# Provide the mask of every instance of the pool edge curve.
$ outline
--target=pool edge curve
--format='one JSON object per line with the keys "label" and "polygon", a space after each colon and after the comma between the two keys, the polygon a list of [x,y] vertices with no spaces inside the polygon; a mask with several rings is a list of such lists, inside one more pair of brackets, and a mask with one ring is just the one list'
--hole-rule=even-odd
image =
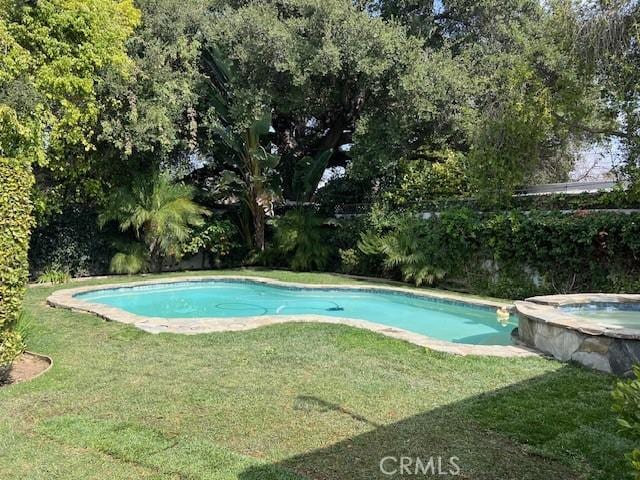
{"label": "pool edge curve", "polygon": [[168,333],[191,334],[248,330],[270,325],[295,322],[299,323],[314,322],[346,325],[371,331],[434,350],[463,356],[468,355],[511,357],[535,356],[541,354],[537,350],[521,345],[477,345],[449,342],[406,330],[364,320],[308,314],[269,316],[179,318],[168,319],[159,317],[150,317],[133,314],[117,308],[98,303],[93,303],[77,298],[76,295],[94,291],[150,285],[190,282],[236,280],[283,287],[307,289],[335,289],[398,292],[434,299],[446,300],[457,303],[490,308],[496,308],[510,305],[503,303],[480,299],[464,299],[457,295],[437,295],[431,292],[399,287],[389,286],[346,284],[342,285],[310,284],[287,282],[256,276],[230,275],[216,275],[214,276],[185,276],[130,282],[77,287],[57,290],[48,296],[47,303],[53,307],[94,314],[102,319],[133,325],[149,333]]}

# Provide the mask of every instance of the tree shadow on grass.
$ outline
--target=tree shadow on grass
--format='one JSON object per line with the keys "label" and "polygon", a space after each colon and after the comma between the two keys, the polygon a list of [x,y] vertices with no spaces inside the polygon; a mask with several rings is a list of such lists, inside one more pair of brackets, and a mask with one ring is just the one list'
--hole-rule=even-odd
{"label": "tree shadow on grass", "polygon": [[[284,479],[283,472],[291,472],[305,478],[324,480],[361,480],[415,478],[457,478],[485,480],[513,479],[518,480],[598,478],[622,480],[628,473],[623,455],[632,445],[618,436],[608,400],[612,377],[601,375],[594,380],[594,374],[572,366],[565,366],[559,370],[501,389],[447,405],[386,425],[379,425],[340,405],[315,397],[298,397],[295,401],[304,403],[306,409],[337,412],[366,424],[370,431],[323,448],[298,455],[270,465],[249,468],[240,475],[241,480]],[[401,456],[411,459],[407,469],[401,469]],[[599,386],[595,391],[585,391],[585,384]],[[450,462],[451,456],[459,467],[459,474]],[[421,460],[423,466],[416,471],[416,458]],[[381,472],[380,463],[386,456],[383,466],[388,473]]]}

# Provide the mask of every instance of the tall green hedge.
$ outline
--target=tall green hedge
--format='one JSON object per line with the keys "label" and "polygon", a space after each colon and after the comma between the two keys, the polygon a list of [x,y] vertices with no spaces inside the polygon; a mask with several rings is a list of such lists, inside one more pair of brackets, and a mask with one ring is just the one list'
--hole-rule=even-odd
{"label": "tall green hedge", "polygon": [[443,273],[435,284],[482,294],[515,299],[540,294],[594,291],[613,292],[637,292],[640,287],[640,213],[624,214],[620,213],[577,211],[571,214],[554,211],[518,211],[484,214],[464,209],[447,211],[426,221],[408,213],[394,220],[393,215],[387,215],[368,230],[376,236],[387,239],[387,251],[381,251],[378,257],[396,259],[398,268],[384,271],[383,276],[398,276],[403,260],[414,262],[419,261],[432,270]]}
{"label": "tall green hedge", "polygon": [[10,363],[24,348],[20,335],[13,330],[19,314],[28,276],[27,256],[30,232],[32,225],[32,207],[30,196],[33,180],[33,173],[29,163],[18,159],[0,157],[0,366]]}
{"label": "tall green hedge", "polygon": [[49,268],[67,271],[74,277],[105,274],[108,270],[110,260],[116,252],[112,245],[116,239],[121,239],[121,233],[117,227],[109,225],[101,230],[98,226],[96,209],[90,206],[75,204],[65,205],[59,214],[51,215],[44,219],[38,219],[37,224],[32,233],[29,251],[29,258],[30,274],[35,278]]}

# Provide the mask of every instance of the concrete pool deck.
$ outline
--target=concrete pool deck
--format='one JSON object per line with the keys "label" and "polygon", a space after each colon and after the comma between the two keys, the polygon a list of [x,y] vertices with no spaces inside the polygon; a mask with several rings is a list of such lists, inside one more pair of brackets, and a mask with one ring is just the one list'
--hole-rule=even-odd
{"label": "concrete pool deck", "polygon": [[539,355],[539,351],[520,345],[476,345],[448,342],[405,330],[369,321],[316,315],[272,315],[222,318],[218,317],[204,318],[168,318],[142,316],[130,313],[118,308],[82,300],[75,295],[94,291],[173,283],[217,281],[232,280],[292,288],[309,289],[360,290],[403,293],[431,299],[457,303],[490,309],[510,306],[509,304],[451,294],[440,294],[408,288],[387,286],[347,284],[339,285],[291,283],[254,276],[230,275],[217,276],[184,276],[133,282],[87,286],[57,290],[46,299],[50,306],[91,313],[105,319],[133,325],[150,333],[165,333],[194,334],[215,332],[248,330],[269,325],[292,322],[316,322],[347,325],[368,330],[434,350],[459,355],[476,355],[506,357],[523,357]]}

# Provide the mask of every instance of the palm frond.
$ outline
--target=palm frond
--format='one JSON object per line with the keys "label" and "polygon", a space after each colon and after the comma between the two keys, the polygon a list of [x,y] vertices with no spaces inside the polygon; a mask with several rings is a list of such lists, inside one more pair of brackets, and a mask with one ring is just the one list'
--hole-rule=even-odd
{"label": "palm frond", "polygon": [[147,270],[149,266],[149,262],[148,253],[141,244],[132,244],[125,247],[125,251],[116,253],[112,258],[110,264],[110,272],[118,274],[125,274],[130,275],[139,273]]}
{"label": "palm frond", "polygon": [[[166,174],[156,174],[158,175],[138,177],[134,179],[129,189],[122,189],[114,193],[107,203],[105,210],[100,214],[100,221],[102,225],[109,221],[116,221],[122,231],[131,231],[146,244],[147,250],[156,255],[167,256],[179,250],[178,246],[188,238],[190,227],[202,225],[204,216],[209,215],[209,211],[193,201],[194,191],[193,187],[172,181]],[[137,257],[125,252],[117,255],[111,263],[118,273],[128,273],[144,266]],[[131,262],[131,268],[126,266],[126,262]]]}

